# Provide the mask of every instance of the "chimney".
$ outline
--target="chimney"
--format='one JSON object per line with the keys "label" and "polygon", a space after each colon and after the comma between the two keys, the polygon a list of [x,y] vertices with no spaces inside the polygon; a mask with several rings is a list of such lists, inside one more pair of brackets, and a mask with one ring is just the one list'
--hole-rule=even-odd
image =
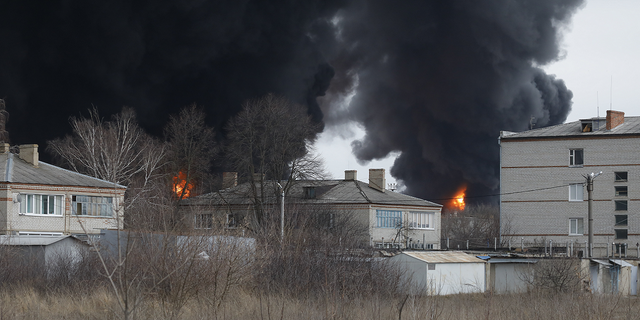
{"label": "chimney", "polygon": [[254,173],[253,176],[253,182],[259,182],[263,180],[264,180],[265,176],[265,174],[263,173]]}
{"label": "chimney", "polygon": [[385,169],[369,169],[369,187],[377,190],[383,192],[385,192],[385,187],[386,183],[385,178]]}
{"label": "chimney", "polygon": [[1,143],[0,146],[0,154],[8,154],[10,151],[10,144],[6,143]]}
{"label": "chimney", "polygon": [[238,176],[237,172],[223,172],[222,179],[222,189],[226,189],[236,187],[237,185],[237,180]]}
{"label": "chimney", "polygon": [[19,148],[20,151],[19,156],[22,159],[31,164],[35,167],[38,167],[39,154],[38,151],[38,145],[36,144],[28,144],[26,145],[20,145]]}
{"label": "chimney", "polygon": [[606,119],[606,129],[609,130],[613,129],[620,125],[624,123],[624,112],[619,111],[607,110]]}
{"label": "chimney", "polygon": [[357,170],[345,170],[345,180],[357,180]]}

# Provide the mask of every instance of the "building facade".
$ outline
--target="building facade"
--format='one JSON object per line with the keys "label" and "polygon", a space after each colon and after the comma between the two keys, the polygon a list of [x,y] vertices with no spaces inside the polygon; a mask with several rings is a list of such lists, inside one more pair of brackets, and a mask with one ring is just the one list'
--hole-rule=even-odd
{"label": "building facade", "polygon": [[[352,170],[345,171],[345,180],[335,180],[294,181],[287,189],[284,199],[285,220],[288,227],[298,212],[305,211],[318,216],[325,216],[325,225],[330,226],[336,219],[336,215],[350,215],[354,221],[368,228],[368,238],[362,241],[376,247],[386,247],[440,249],[440,221],[442,205],[385,189],[384,169],[370,169],[368,183],[357,180],[357,172]],[[213,193],[183,200],[181,206],[191,212],[194,229],[212,229],[216,223],[224,223],[226,228],[249,229],[255,208],[255,201],[252,196],[253,192],[261,192],[259,186],[252,187],[250,182],[237,185],[231,172],[222,177],[230,187]],[[280,212],[280,197],[276,196],[279,192],[276,182],[267,181],[263,184],[268,191],[263,206],[272,212]]]}
{"label": "building facade", "polygon": [[67,170],[39,161],[37,145],[21,145],[19,154],[10,153],[8,144],[2,144],[0,150],[0,234],[11,235],[44,235],[99,234],[101,229],[112,229],[121,228],[124,214],[123,205],[125,187],[120,185]]}
{"label": "building facade", "polygon": [[499,139],[501,156],[500,179],[501,193],[500,205],[501,223],[501,235],[518,245],[522,242],[545,244],[551,241],[564,244],[568,247],[585,248],[588,239],[588,193],[586,187],[586,177],[593,173],[596,177],[593,181],[592,203],[594,255],[603,255],[610,250],[624,250],[628,247],[635,249],[640,237],[640,117],[624,117],[624,112],[608,111],[606,118],[592,118],[518,133],[502,132]]}

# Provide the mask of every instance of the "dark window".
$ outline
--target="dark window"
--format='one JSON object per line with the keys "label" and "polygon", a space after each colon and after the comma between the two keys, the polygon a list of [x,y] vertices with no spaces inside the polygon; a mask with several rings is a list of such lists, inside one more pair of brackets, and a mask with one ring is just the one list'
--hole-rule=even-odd
{"label": "dark window", "polygon": [[620,197],[627,197],[628,193],[628,187],[626,186],[615,186],[615,196]]}
{"label": "dark window", "polygon": [[618,182],[625,182],[627,181],[628,173],[626,172],[614,172],[615,176],[615,181]]}
{"label": "dark window", "polygon": [[615,215],[615,225],[618,226],[627,226],[628,222],[628,215]]}
{"label": "dark window", "polygon": [[627,211],[628,207],[627,201],[625,200],[615,200],[615,210],[618,211]]}
{"label": "dark window", "polygon": [[315,199],[316,197],[316,188],[314,187],[304,187],[304,198],[307,199]]}
{"label": "dark window", "polygon": [[628,230],[626,229],[614,229],[615,233],[615,238],[618,239],[627,239],[628,237]]}
{"label": "dark window", "polygon": [[569,165],[572,166],[583,166],[584,162],[584,158],[583,149],[570,149],[570,161]]}
{"label": "dark window", "polygon": [[195,217],[195,226],[193,226],[197,229],[211,229],[213,226],[213,215],[211,214],[196,214]]}

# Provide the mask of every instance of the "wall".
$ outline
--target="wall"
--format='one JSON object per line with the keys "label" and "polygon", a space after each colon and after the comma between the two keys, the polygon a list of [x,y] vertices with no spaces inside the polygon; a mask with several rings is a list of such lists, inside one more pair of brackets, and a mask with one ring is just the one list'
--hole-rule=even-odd
{"label": "wall", "polygon": [[[397,210],[402,211],[403,225],[404,227],[409,218],[409,212],[434,212],[433,225],[433,229],[419,229],[407,228],[403,231],[412,241],[415,244],[419,242],[433,245],[433,249],[440,249],[441,225],[441,208],[412,207],[406,206],[392,206],[372,205],[369,211],[369,223],[372,237],[374,242],[378,243],[383,241],[387,243],[391,242],[396,236],[398,232],[398,228],[378,228],[376,215],[378,210]],[[404,240],[402,240],[402,247],[404,247]],[[404,239],[404,237],[399,238]]]}
{"label": "wall", "polygon": [[[14,184],[10,186],[9,197],[0,201],[1,207],[6,209],[8,213],[7,233],[22,231],[23,232],[60,232],[64,234],[81,234],[85,233],[94,234],[100,233],[100,229],[112,229],[118,226],[116,218],[112,217],[99,217],[77,216],[72,214],[71,201],[73,195],[84,195],[110,197],[114,197],[113,204],[120,220],[120,227],[125,213],[122,207],[124,199],[123,190],[103,189],[84,187],[57,186]],[[65,199],[64,214],[59,216],[35,215],[22,215],[19,213],[20,205],[16,200],[19,193],[24,193],[58,195],[64,195]]]}
{"label": "wall", "polygon": [[[583,183],[587,174],[600,171],[604,173],[594,180],[593,204],[594,220],[594,243],[611,243],[614,239],[614,214],[628,214],[628,240],[615,241],[628,243],[632,248],[640,239],[640,155],[637,147],[640,143],[640,138],[624,138],[570,139],[551,141],[514,141],[501,140],[501,194],[506,194],[501,197],[501,218],[503,235],[518,240],[522,237],[527,241],[547,239],[556,242],[576,241],[583,244],[587,238],[588,228],[587,211],[587,201],[569,202],[569,183]],[[575,148],[584,148],[584,167],[569,168],[569,150]],[[584,236],[569,236],[569,218],[582,218],[584,222]],[[614,199],[628,200],[628,210],[624,212],[614,211]],[[614,197],[614,189],[616,185],[628,185],[628,197]],[[628,171],[628,183],[614,182],[614,171]],[[538,190],[533,192],[513,193],[526,190]],[[584,198],[587,199],[587,189],[583,188]]]}

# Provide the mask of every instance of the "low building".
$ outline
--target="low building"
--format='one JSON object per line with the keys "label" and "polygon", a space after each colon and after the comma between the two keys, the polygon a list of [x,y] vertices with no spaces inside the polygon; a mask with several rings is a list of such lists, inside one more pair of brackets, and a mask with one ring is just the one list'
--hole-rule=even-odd
{"label": "low building", "polygon": [[[363,241],[377,247],[387,247],[431,249],[440,249],[440,220],[442,205],[385,189],[384,169],[370,169],[369,174],[369,183],[357,181],[357,171],[347,170],[343,180],[315,180],[295,181],[288,186],[284,198],[285,221],[289,225],[298,212],[308,212],[315,215],[320,224],[330,229],[337,219],[338,214],[349,215],[361,225],[368,229],[369,237]],[[281,193],[276,181],[266,181],[261,184],[249,182],[238,185],[234,174],[226,173],[224,179],[229,187],[219,191],[183,200],[180,206],[191,214],[194,228],[204,230],[214,228],[216,224],[222,223],[226,229],[245,230],[253,221],[258,206],[275,214],[280,211]],[[257,198],[252,195],[262,193],[261,185],[265,186],[265,198]],[[256,199],[265,202],[257,203]]]}
{"label": "low building", "polygon": [[459,251],[406,251],[390,258],[390,262],[398,264],[399,267],[405,268],[407,278],[410,282],[413,290],[431,295],[446,295],[462,293],[480,293],[485,292],[486,285],[485,272],[485,262],[481,259]]}
{"label": "low building", "polygon": [[43,235],[48,236],[76,234],[99,234],[101,229],[115,229],[121,227],[124,214],[122,207],[126,187],[120,185],[74,172],[39,161],[38,145],[21,145],[19,154],[11,153],[9,144],[1,144],[0,149],[0,234],[13,235]]}

